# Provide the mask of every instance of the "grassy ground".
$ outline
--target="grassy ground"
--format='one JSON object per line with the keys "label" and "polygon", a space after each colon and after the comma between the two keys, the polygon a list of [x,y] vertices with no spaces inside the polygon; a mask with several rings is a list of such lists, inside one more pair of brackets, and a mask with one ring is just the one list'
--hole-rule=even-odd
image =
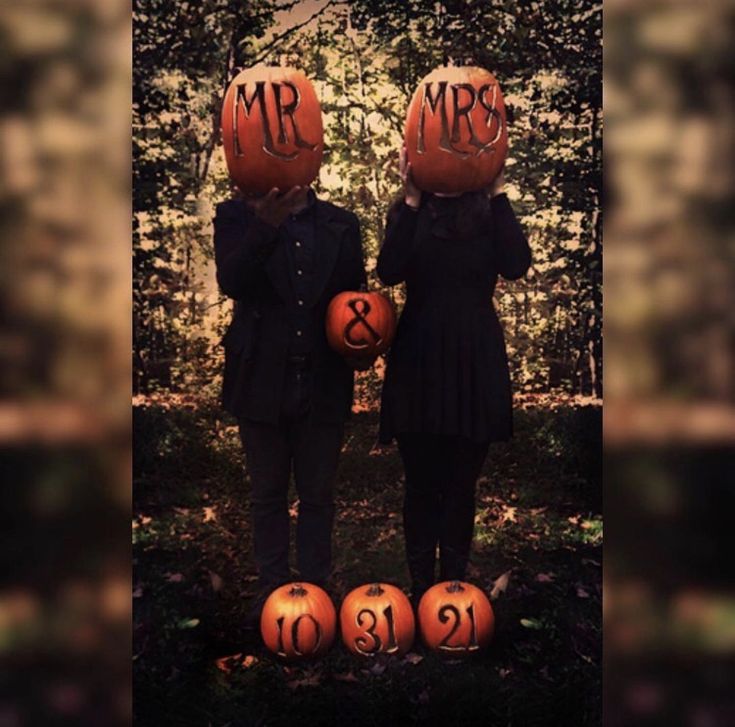
{"label": "grassy ground", "polygon": [[[601,724],[601,557],[600,408],[592,407],[529,408],[516,413],[516,437],[511,444],[493,445],[478,487],[475,547],[469,580],[490,592],[496,583],[496,636],[490,648],[467,662],[447,663],[416,643],[407,657],[369,660],[351,656],[339,642],[318,662],[293,667],[277,662],[242,624],[255,584],[250,538],[247,479],[243,472],[236,428],[214,408],[198,405],[164,408],[159,405],[135,407],[134,598],[134,672],[136,721],[140,725],[257,725],[320,724],[387,725],[412,723],[574,727]],[[334,592],[337,608],[343,595],[360,584],[380,579],[408,589],[401,528],[402,468],[395,448],[375,451],[376,415],[363,412],[350,423],[340,466],[334,548],[335,555]]]}

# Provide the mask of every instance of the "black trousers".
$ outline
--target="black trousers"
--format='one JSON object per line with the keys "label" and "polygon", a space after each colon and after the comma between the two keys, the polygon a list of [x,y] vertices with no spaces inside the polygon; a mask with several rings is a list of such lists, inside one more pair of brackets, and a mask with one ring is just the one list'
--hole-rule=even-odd
{"label": "black trousers", "polygon": [[464,438],[429,434],[402,434],[397,437],[399,450],[404,464],[406,483],[403,516],[407,558],[414,594],[420,594],[435,582],[436,551],[438,546],[440,555],[440,580],[461,580],[465,577],[474,530],[475,502],[475,485],[488,451],[488,443],[476,443]]}
{"label": "black trousers", "polygon": [[311,373],[308,364],[290,362],[287,368],[281,415],[277,425],[241,419],[239,429],[251,482],[251,503],[255,556],[261,587],[270,588],[290,581],[288,489],[292,470],[299,501],[296,534],[297,566],[301,580],[323,585],[331,571],[331,537],[334,514],[334,484],[343,435],[343,423],[315,423],[309,415],[309,396]]}

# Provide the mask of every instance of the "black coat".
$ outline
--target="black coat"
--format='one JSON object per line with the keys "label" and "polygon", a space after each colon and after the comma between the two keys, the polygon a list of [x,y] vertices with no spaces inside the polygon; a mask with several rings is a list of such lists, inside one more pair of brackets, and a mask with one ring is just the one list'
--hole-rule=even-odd
{"label": "black coat", "polygon": [[[282,232],[256,218],[241,200],[229,200],[218,205],[214,222],[214,238],[217,279],[223,292],[235,300],[233,319],[224,337],[225,367],[223,386],[223,406],[236,417],[277,424],[281,407],[281,398],[290,341],[289,307],[295,303],[285,239]],[[340,423],[350,415],[353,390],[353,371],[327,344],[324,321],[328,304],[335,295],[346,290],[357,290],[366,282],[358,221],[355,215],[324,201],[315,200],[315,273],[311,296],[305,301],[315,318],[316,338],[314,342],[311,411],[316,421]]]}
{"label": "black coat", "polygon": [[397,433],[420,432],[461,436],[478,442],[505,440],[512,436],[512,403],[510,378],[503,334],[492,300],[498,274],[510,280],[522,277],[530,266],[530,248],[505,194],[495,196],[489,204],[482,197],[440,198],[424,194],[420,211],[413,211],[402,203],[389,215],[385,238],[378,261],[378,275],[387,286],[406,282],[407,299],[388,360],[382,396],[380,440],[388,443]]}

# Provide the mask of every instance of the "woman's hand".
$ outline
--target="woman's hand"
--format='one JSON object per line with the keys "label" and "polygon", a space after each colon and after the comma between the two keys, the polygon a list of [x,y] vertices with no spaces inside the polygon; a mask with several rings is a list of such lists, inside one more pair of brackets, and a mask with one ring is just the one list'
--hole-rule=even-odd
{"label": "woman's hand", "polygon": [[505,178],[504,179],[505,162],[504,162],[494,180],[487,189],[487,196],[490,198],[494,197],[504,192]]}
{"label": "woman's hand", "polygon": [[407,159],[407,151],[404,145],[401,150],[399,164],[399,172],[403,182],[404,192],[404,198],[407,205],[414,208],[419,208],[421,200],[421,191],[415,183],[413,179],[411,164]]}
{"label": "woman's hand", "polygon": [[284,194],[281,195],[278,188],[273,188],[265,195],[255,198],[247,198],[246,203],[259,219],[277,228],[285,220],[287,216],[303,208],[309,188],[296,185]]}

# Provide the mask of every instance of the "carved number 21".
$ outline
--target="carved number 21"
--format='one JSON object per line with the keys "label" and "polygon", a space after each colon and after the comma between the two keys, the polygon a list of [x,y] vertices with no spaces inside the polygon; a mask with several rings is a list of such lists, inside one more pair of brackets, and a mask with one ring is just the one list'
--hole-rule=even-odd
{"label": "carved number 21", "polygon": [[467,607],[466,611],[470,619],[471,627],[470,640],[468,645],[451,645],[448,643],[451,637],[455,634],[459,627],[461,619],[461,615],[459,609],[453,605],[445,605],[439,611],[438,616],[441,623],[447,623],[450,618],[450,614],[455,618],[451,629],[438,645],[439,649],[450,651],[478,650],[479,646],[478,644],[474,608],[474,604]]}

